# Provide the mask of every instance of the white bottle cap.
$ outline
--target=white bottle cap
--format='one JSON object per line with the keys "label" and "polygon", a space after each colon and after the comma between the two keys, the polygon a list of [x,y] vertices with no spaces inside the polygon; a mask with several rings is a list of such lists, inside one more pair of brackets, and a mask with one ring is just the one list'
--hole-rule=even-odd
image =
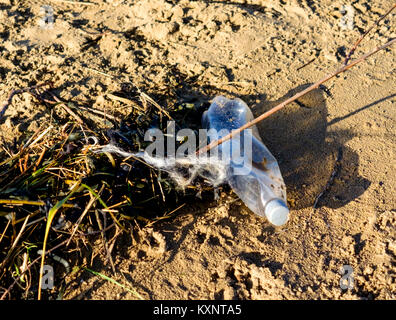
{"label": "white bottle cap", "polygon": [[270,201],[266,204],[265,210],[265,214],[270,223],[271,223],[276,226],[281,226],[285,224],[288,220],[289,214],[289,210],[287,206],[283,200],[279,199],[274,199]]}

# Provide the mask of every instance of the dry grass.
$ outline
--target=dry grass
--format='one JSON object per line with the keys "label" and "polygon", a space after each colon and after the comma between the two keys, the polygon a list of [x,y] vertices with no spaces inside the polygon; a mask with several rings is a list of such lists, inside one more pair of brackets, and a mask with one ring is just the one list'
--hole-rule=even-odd
{"label": "dry grass", "polygon": [[[116,122],[120,118],[102,113],[103,117],[114,120],[114,130],[90,130],[93,126],[89,119],[90,112],[97,114],[96,110],[56,98],[51,89],[38,91],[38,86],[14,91],[8,101],[10,105],[12,97],[20,92],[29,92],[37,98],[37,103],[43,103],[52,108],[61,107],[67,115],[68,121],[58,121],[54,119],[44,124],[32,135],[20,142],[17,152],[13,152],[4,145],[0,166],[0,293],[1,299],[30,298],[41,297],[41,272],[46,260],[55,247],[67,260],[68,254],[89,247],[94,256],[102,252],[115,273],[112,255],[114,244],[121,233],[133,229],[137,222],[144,225],[168,218],[184,205],[183,200],[184,194],[177,194],[172,183],[167,177],[140,160],[130,158],[122,159],[108,153],[95,153],[99,145],[103,145],[112,141],[131,151],[143,150],[147,144],[144,140],[144,131],[155,122],[161,129],[171,115],[146,94],[140,93],[140,102],[128,100],[137,106],[129,116]],[[97,238],[101,239],[102,247],[90,246]],[[180,113],[185,117],[185,110]]]}
{"label": "dry grass", "polygon": [[[133,158],[119,159],[110,154],[100,154],[93,152],[98,145],[115,142],[132,151],[145,149],[144,132],[155,122],[159,128],[164,128],[165,121],[169,119],[183,120],[184,126],[197,127],[199,117],[195,116],[196,123],[186,121],[186,110],[181,110],[180,115],[174,110],[166,110],[147,94],[139,90],[140,103],[110,93],[110,99],[131,103],[135,106],[134,111],[126,118],[107,114],[92,108],[59,99],[51,90],[42,91],[46,83],[27,88],[13,90],[0,111],[0,120],[5,114],[15,95],[27,91],[37,98],[37,102],[45,104],[56,111],[59,106],[68,116],[67,121],[52,120],[44,124],[32,135],[20,141],[16,152],[3,145],[0,157],[0,299],[30,298],[41,297],[41,272],[48,256],[52,256],[54,260],[63,261],[52,254],[57,249],[65,257],[75,251],[81,252],[88,247],[92,254],[90,260],[102,250],[115,273],[112,251],[118,236],[124,231],[131,231],[138,221],[149,224],[168,217],[185,204],[182,196],[178,195],[170,180],[149,166]],[[378,51],[394,43],[395,39],[347,65],[350,58],[358,45],[371,28],[355,43],[345,61],[344,66],[312,87],[324,82]],[[95,114],[114,122],[114,130],[92,130],[93,126],[89,114]],[[88,268],[80,261],[76,261],[80,268],[103,278],[104,276]],[[277,110],[309,91],[304,91],[279,106]],[[91,245],[98,237],[103,245],[99,248]],[[65,289],[62,285],[54,290],[57,294]],[[249,125],[255,124],[266,116],[262,115]],[[395,4],[374,26],[394,9]],[[221,143],[217,141],[204,150]],[[114,281],[106,276],[107,281]]]}

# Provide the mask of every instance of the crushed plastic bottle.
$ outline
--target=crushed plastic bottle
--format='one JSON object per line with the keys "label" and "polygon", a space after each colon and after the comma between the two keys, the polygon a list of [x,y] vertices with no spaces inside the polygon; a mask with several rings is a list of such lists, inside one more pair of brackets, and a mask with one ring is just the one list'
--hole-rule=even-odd
{"label": "crushed plastic bottle", "polygon": [[[250,129],[246,129],[240,134],[218,146],[216,152],[220,155],[228,154],[227,169],[227,174],[226,179],[234,191],[250,210],[259,215],[267,218],[270,223],[277,226],[283,225],[287,222],[289,215],[289,210],[286,204],[286,189],[277,161],[264,144],[261,139],[257,128],[254,126]],[[207,129],[214,129],[217,133],[215,134],[209,130],[208,137],[210,142],[218,139],[235,129],[254,119],[253,115],[247,104],[240,99],[231,100],[221,96],[216,96],[208,110],[203,114],[202,121],[203,127]],[[243,162],[235,158],[235,149],[239,150],[236,154],[243,158]],[[240,169],[248,169],[244,171]]]}

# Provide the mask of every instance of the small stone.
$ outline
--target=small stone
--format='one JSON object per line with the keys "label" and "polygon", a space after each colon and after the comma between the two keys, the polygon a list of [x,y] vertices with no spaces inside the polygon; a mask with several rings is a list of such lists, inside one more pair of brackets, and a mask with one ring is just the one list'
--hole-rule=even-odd
{"label": "small stone", "polygon": [[225,24],[224,30],[225,32],[229,32],[229,33],[233,32],[232,26],[228,24],[226,26]]}
{"label": "small stone", "polygon": [[234,298],[234,290],[230,287],[226,287],[224,290],[223,295],[223,299],[226,300],[230,300]]}
{"label": "small stone", "polygon": [[380,27],[380,31],[383,33],[385,33],[389,30],[389,26],[384,25]]}
{"label": "small stone", "polygon": [[366,266],[364,270],[363,269],[363,274],[366,275],[371,275],[373,273],[373,269],[369,266]]}
{"label": "small stone", "polygon": [[156,24],[152,25],[152,30],[151,28],[152,35],[156,38],[160,40],[166,38],[170,32],[170,27],[168,24],[164,23],[158,23],[160,24]]}
{"label": "small stone", "polygon": [[169,25],[168,32],[169,30],[169,34],[172,34],[178,31],[180,27],[178,23],[176,22],[171,22]]}
{"label": "small stone", "polygon": [[218,24],[214,21],[210,21],[207,25],[208,30],[213,31],[211,32],[215,32],[219,30],[219,28]]}
{"label": "small stone", "polygon": [[338,62],[336,56],[333,54],[325,54],[324,56],[326,59],[336,63]]}
{"label": "small stone", "polygon": [[5,123],[5,125],[8,129],[12,129],[13,126],[12,125],[11,119],[9,118],[10,117],[6,118],[4,125]]}
{"label": "small stone", "polygon": [[396,244],[393,242],[389,241],[387,245],[388,250],[392,252],[394,256],[395,255],[396,257]]}
{"label": "small stone", "polygon": [[181,19],[184,15],[184,11],[182,7],[178,5],[177,5],[173,7],[171,11],[173,15],[172,16],[172,20],[177,20]]}
{"label": "small stone", "polygon": [[359,3],[354,3],[354,8],[362,12],[362,13],[366,13],[367,11],[367,7]]}

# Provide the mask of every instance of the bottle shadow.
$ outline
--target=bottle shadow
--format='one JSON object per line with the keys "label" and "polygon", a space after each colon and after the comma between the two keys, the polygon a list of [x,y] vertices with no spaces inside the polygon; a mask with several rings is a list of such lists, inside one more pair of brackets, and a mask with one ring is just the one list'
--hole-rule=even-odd
{"label": "bottle shadow", "polygon": [[[325,87],[321,87],[300,98],[297,102],[291,104],[258,124],[258,128],[265,145],[269,148],[278,161],[287,189],[289,206],[294,209],[300,209],[313,206],[317,198],[318,198],[317,207],[324,206],[331,208],[339,208],[363,194],[370,185],[370,181],[359,175],[358,169],[359,165],[359,156],[351,149],[344,144],[355,136],[350,130],[328,132],[327,110],[325,93],[329,94]],[[256,105],[253,112],[256,117],[310,85],[306,84],[292,89],[281,99],[274,101],[264,101]],[[340,148],[342,152],[342,158],[336,161]],[[332,183],[328,186],[332,173],[335,177]],[[318,197],[323,191],[322,197]]]}

